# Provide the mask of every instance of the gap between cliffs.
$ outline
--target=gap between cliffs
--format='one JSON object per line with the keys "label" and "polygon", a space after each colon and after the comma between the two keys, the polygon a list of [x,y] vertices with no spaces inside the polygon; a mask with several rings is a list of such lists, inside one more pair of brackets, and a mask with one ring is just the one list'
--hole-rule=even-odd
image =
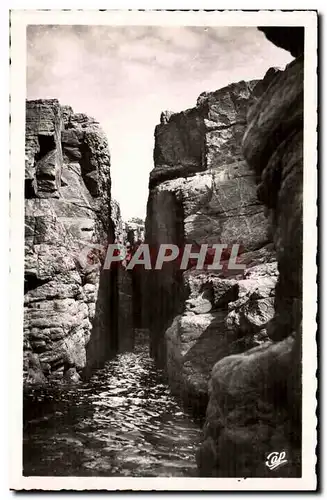
{"label": "gap between cliffs", "polygon": [[[296,44],[296,59],[282,71],[272,68],[262,80],[235,83],[214,92],[201,94],[195,107],[179,113],[164,112],[155,130],[154,168],[150,174],[146,221],[134,220],[123,223],[118,203],[111,198],[110,157],[107,141],[98,123],[93,119],[53,100],[26,101],[24,356],[24,385],[77,382],[119,352],[133,351],[136,333],[145,341],[149,334],[150,353],[159,367],[165,367],[171,389],[190,410],[206,417],[203,443],[197,457],[200,474],[208,476],[264,476],[268,474],[263,458],[267,450],[286,449],[289,459],[282,472],[287,476],[299,476],[301,468],[300,440],[301,428],[301,378],[300,341],[301,335],[302,197],[303,41],[299,32],[294,32],[291,49],[280,28],[270,28],[267,37],[293,54]],[[107,270],[102,268],[108,244],[116,242],[133,247],[144,241],[156,249],[162,243],[174,244],[181,248],[188,243],[196,244],[239,243],[243,250],[239,261],[247,266],[244,272],[221,273],[191,268],[181,272],[173,262],[160,271],[145,271],[140,266],[129,272],[120,267]]]}

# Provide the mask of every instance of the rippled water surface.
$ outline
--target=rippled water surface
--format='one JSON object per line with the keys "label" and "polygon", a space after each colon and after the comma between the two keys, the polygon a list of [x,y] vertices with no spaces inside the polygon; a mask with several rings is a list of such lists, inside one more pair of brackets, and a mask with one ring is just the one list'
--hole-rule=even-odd
{"label": "rippled water surface", "polygon": [[24,395],[24,475],[97,476],[193,476],[197,475],[195,452],[201,437],[200,425],[191,416],[187,415],[170,392],[162,373],[155,368],[152,360],[148,357],[146,348],[140,348],[134,353],[125,353],[117,356],[94,374],[89,382],[73,386],[67,386],[55,389],[35,389]]}

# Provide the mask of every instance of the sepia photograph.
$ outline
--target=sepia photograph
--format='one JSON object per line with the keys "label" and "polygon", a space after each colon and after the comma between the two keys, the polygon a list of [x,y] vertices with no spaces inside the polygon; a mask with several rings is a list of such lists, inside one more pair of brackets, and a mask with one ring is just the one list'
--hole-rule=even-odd
{"label": "sepia photograph", "polygon": [[15,395],[11,408],[11,489],[196,490],[316,490],[316,348],[317,150],[317,13],[313,11],[202,12],[134,11],[18,11],[11,11],[11,281],[14,285],[11,321],[11,386]]}

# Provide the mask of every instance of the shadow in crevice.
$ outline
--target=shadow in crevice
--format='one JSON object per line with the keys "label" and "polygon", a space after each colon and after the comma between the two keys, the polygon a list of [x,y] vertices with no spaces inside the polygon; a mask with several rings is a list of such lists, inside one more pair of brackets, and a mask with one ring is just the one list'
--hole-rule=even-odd
{"label": "shadow in crevice", "polygon": [[185,296],[185,289],[183,281],[183,271],[180,270],[178,261],[168,262],[164,264],[161,270],[155,270],[154,265],[160,244],[175,244],[181,249],[184,243],[184,221],[185,217],[183,203],[177,192],[163,191],[158,193],[150,191],[147,207],[146,228],[146,234],[145,243],[149,244],[154,256],[154,262],[152,262],[152,270],[144,271],[143,287],[142,316],[143,327],[150,329],[150,356],[153,357],[158,367],[163,368],[166,363],[166,348],[164,338],[164,333],[171,323],[174,317],[182,312]]}
{"label": "shadow in crevice", "polygon": [[100,273],[99,286],[97,298],[95,306],[95,314],[90,339],[86,347],[86,365],[82,375],[86,378],[90,378],[93,370],[102,367],[106,361],[112,358],[118,350],[117,312],[117,298],[116,287],[117,275],[116,270],[104,270],[102,269]]}
{"label": "shadow in crevice", "polygon": [[133,271],[127,271],[118,263],[113,264],[110,269],[101,269],[100,273],[98,293],[95,308],[95,312],[90,339],[86,347],[86,365],[83,374],[88,379],[94,369],[101,368],[105,362],[113,358],[116,354],[126,352],[133,352],[135,345],[135,329],[142,329],[142,313],[141,309],[142,297],[142,290],[143,268],[137,269],[138,265]]}
{"label": "shadow in crevice", "polygon": [[47,155],[50,152],[56,150],[56,146],[55,139],[54,135],[50,135],[38,134],[39,150],[39,151],[35,156],[35,162],[37,162]]}

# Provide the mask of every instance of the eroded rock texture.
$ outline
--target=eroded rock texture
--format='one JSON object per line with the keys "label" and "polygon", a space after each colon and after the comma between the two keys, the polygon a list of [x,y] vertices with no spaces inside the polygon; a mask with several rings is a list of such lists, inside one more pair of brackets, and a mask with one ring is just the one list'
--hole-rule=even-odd
{"label": "eroded rock texture", "polygon": [[110,158],[107,141],[97,122],[83,114],[75,114],[69,106],[62,107],[57,100],[39,100],[26,102],[25,251],[25,305],[24,328],[24,373],[26,382],[59,381],[65,379],[77,381],[82,370],[102,362],[115,350],[117,342],[117,331],[108,303],[114,296],[115,277],[111,271],[101,271],[107,243],[114,240],[119,232],[119,214],[115,221],[111,218],[110,177]]}
{"label": "eroded rock texture", "polygon": [[[118,316],[119,346],[119,352],[132,351],[135,345],[135,333],[142,325],[142,313],[141,309],[142,299],[142,290],[143,268],[137,265],[131,270],[126,270],[124,266],[118,266]],[[138,245],[144,241],[144,222],[140,219],[133,219],[122,223],[121,242],[126,247],[127,255],[124,264],[126,265],[128,260],[136,249]]]}
{"label": "eroded rock texture", "polygon": [[[210,396],[204,429],[205,439],[198,456],[201,473],[208,476],[229,476],[292,477],[301,475],[301,324],[302,284],[302,201],[303,179],[303,58],[303,45],[301,37],[292,39],[285,38],[285,28],[263,28],[268,38],[298,56],[285,70],[268,75],[248,113],[248,123],[243,141],[243,150],[247,161],[259,178],[258,197],[266,206],[271,217],[273,239],[277,255],[279,275],[274,295],[275,313],[267,325],[267,333],[270,340],[246,352],[226,357],[214,366],[210,383]],[[286,451],[287,464],[272,471],[266,467],[265,462],[269,451]]]}
{"label": "eroded rock texture", "polygon": [[189,270],[184,275],[184,280],[189,292],[189,298],[185,301],[184,312],[180,315],[175,317],[172,324],[166,331],[167,370],[171,385],[175,393],[180,395],[191,408],[198,408],[201,412],[205,409],[208,399],[208,382],[210,378],[212,369],[217,361],[231,354],[241,353],[252,347],[260,345],[267,340],[267,333],[266,328],[274,313],[274,295],[278,272],[276,262],[254,265],[245,272],[242,280],[240,276],[233,278],[222,278],[210,272]]}
{"label": "eroded rock texture", "polygon": [[151,352],[159,364],[166,365],[171,386],[191,407],[200,407],[204,411],[207,403],[209,378],[213,366],[219,359],[261,344],[267,338],[266,327],[273,315],[274,292],[277,276],[275,257],[271,242],[270,221],[266,216],[264,207],[257,198],[256,173],[245,161],[242,151],[242,141],[245,131],[248,107],[259,98],[259,91],[252,93],[258,81],[236,83],[214,92],[201,94],[195,108],[176,114],[164,112],[155,132],[154,168],[150,175],[150,191],[147,210],[146,241],[155,247],[162,243],[174,243],[182,249],[188,242],[195,245],[223,243],[229,245],[236,243],[240,244],[241,261],[246,264],[246,272],[238,270],[231,271],[199,272],[194,267],[184,272],[180,271],[178,262],[164,265],[163,271],[147,271],[148,320],[151,333]]}

